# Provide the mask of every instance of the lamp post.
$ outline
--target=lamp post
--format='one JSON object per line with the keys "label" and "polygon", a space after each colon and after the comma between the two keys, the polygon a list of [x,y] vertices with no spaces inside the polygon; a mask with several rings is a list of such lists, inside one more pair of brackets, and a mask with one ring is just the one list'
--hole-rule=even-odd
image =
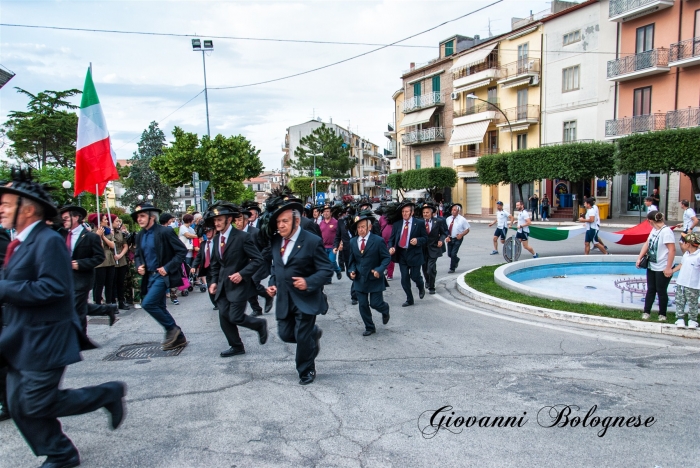
{"label": "lamp post", "polygon": [[209,51],[210,52],[214,50],[212,40],[202,40],[198,39],[192,39],[192,47],[193,51],[198,52],[202,52],[203,64],[204,77],[204,81],[205,89],[204,87],[205,101],[206,114],[207,126],[207,133],[210,138],[209,110],[208,109],[208,93],[207,88],[206,73],[205,52]]}
{"label": "lamp post", "polygon": [[501,108],[494,104],[486,100],[479,98],[473,94],[466,95],[466,99],[470,99],[477,100],[484,102],[491,106],[500,112],[504,117],[509,127],[510,134],[511,152],[514,150],[513,145],[513,133],[511,124],[507,116]]}

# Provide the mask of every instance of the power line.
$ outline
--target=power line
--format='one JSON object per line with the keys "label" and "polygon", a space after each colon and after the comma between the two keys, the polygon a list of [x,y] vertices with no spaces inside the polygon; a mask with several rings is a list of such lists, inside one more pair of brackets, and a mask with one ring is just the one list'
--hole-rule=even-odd
{"label": "power line", "polygon": [[394,42],[360,54],[329,64],[309,70],[278,78],[252,83],[241,85],[218,87],[210,87],[209,89],[223,90],[228,89],[234,89],[246,87],[250,87],[280,81],[300,76],[335,66],[373,53],[395,45],[431,31],[448,24],[459,20],[479,12],[504,1],[505,0],[497,0],[492,3],[450,20],[445,21],[437,25],[407,37]]}
{"label": "power line", "polygon": [[[373,46],[385,46],[385,44],[353,42],[291,39],[265,38],[211,35],[203,34],[171,33],[163,33],[143,31],[117,30],[66,27],[39,25],[0,23],[0,26],[8,27],[70,31],[135,35],[157,36],[166,37],[185,37],[196,38],[203,37],[215,39],[232,40],[273,42],[298,43],[329,45],[350,45]],[[397,45],[393,44],[390,46],[409,48],[434,48],[434,46],[414,45]]]}

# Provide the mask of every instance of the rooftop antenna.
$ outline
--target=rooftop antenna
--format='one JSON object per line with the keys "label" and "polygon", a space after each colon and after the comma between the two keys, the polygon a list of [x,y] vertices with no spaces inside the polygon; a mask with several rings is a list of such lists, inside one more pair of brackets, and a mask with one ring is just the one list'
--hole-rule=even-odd
{"label": "rooftop antenna", "polygon": [[488,19],[488,31],[489,37],[493,37],[493,35],[491,29],[491,21],[489,17]]}

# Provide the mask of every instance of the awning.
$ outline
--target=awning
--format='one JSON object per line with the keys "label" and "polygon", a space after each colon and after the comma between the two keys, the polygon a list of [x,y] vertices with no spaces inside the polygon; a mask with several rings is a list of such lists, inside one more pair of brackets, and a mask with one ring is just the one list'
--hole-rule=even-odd
{"label": "awning", "polygon": [[400,126],[402,128],[404,128],[428,122],[437,108],[433,107],[432,108],[426,109],[412,113],[406,114],[403,119]]}
{"label": "awning", "polygon": [[490,84],[492,80],[491,79],[487,79],[487,80],[480,81],[475,83],[455,89],[455,92],[459,93],[479,88],[486,86]]}
{"label": "awning", "polygon": [[522,86],[530,83],[531,79],[532,78],[528,77],[527,78],[519,80],[504,84],[502,84],[501,88],[503,89]]}
{"label": "awning", "polygon": [[455,127],[449,145],[452,146],[457,146],[481,143],[483,142],[484,136],[490,123],[490,120],[482,121],[464,125],[459,125]]}
{"label": "awning", "polygon": [[457,59],[453,66],[450,69],[450,73],[466,67],[476,65],[484,62],[488,56],[489,56],[496,46],[496,44],[492,44],[483,48],[470,53],[463,56]]}
{"label": "awning", "polygon": [[[512,132],[519,132],[528,130],[529,126],[529,124],[525,125],[515,126],[512,127]],[[506,125],[499,127],[501,131],[511,131],[511,127],[509,127],[506,123]]]}

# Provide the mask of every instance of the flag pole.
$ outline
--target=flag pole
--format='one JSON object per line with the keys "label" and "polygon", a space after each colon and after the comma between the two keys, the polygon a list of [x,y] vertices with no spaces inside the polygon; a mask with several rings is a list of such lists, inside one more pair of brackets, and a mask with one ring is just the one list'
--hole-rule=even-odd
{"label": "flag pole", "polygon": [[[104,194],[105,198],[105,205],[108,217],[109,224],[113,237],[114,235],[114,230],[111,216],[109,206],[107,195],[107,188],[106,186]],[[114,252],[116,256],[118,254],[116,244],[116,242],[114,242]],[[106,185],[109,185],[109,181],[108,184]]]}
{"label": "flag pole", "polygon": [[99,186],[100,185],[96,184],[96,192],[95,190],[96,198],[96,202],[97,222],[97,226],[95,227],[99,228],[100,224],[100,217],[99,198]]}

